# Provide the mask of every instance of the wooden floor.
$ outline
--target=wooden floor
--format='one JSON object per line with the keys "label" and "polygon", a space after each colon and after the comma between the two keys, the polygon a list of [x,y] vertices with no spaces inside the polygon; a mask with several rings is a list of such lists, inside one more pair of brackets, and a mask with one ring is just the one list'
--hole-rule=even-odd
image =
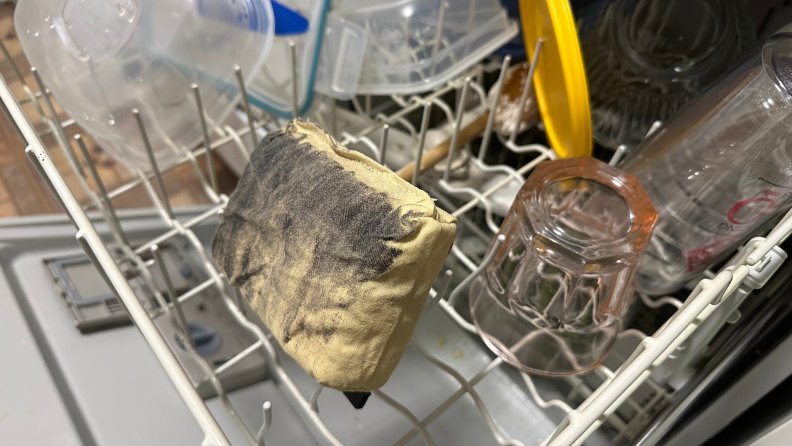
{"label": "wooden floor", "polygon": [[[17,136],[10,122],[0,114],[0,217],[54,213],[59,213],[63,211],[26,156],[23,143]],[[209,203],[192,165],[186,163],[164,175],[166,188],[173,206]],[[133,173],[107,154],[78,125],[72,125],[65,130],[70,139],[75,134],[80,133],[85,138],[91,157],[97,165],[102,180],[110,191],[134,178]],[[14,5],[0,3],[0,37],[23,75],[24,81],[33,92],[38,91],[30,69],[30,65],[25,57],[13,26]],[[63,152],[51,134],[42,138],[56,164],[78,200],[85,204],[89,200],[70,168]],[[27,96],[23,83],[16,74],[11,63],[0,54],[0,73],[20,101]],[[143,188],[139,187],[113,200],[117,208],[146,207],[152,206]],[[220,159],[214,157],[214,164],[221,192],[228,194],[235,188],[236,178]],[[38,131],[46,130],[47,126],[32,103],[22,105],[28,117]],[[60,117],[63,121],[68,118],[56,105]],[[47,110],[44,101],[40,100],[42,109]],[[85,161],[78,155],[85,170]],[[92,181],[88,180],[90,186],[96,188]]]}

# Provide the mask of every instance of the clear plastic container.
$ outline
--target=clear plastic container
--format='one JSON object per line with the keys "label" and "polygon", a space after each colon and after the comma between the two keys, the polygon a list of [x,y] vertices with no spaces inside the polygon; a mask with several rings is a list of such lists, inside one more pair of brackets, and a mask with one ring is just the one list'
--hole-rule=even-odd
{"label": "clear plastic container", "polygon": [[360,76],[367,43],[367,37],[365,32],[362,28],[331,13],[327,17],[327,19],[314,89],[323,94],[340,100],[349,100],[355,95]]}
{"label": "clear plastic container", "polygon": [[464,72],[513,38],[518,32],[518,25],[509,20],[506,12],[497,0],[343,0],[336,3],[333,13],[343,20],[357,25],[367,33],[368,44],[357,89],[357,94],[408,94],[426,91],[436,88]]}
{"label": "clear plastic container", "polygon": [[633,296],[633,274],[648,240],[657,215],[637,179],[593,158],[579,157],[541,163],[523,185],[500,229],[506,238],[487,269],[470,287],[470,314],[486,344],[507,362],[525,371],[552,376],[582,373],[597,365],[606,355],[616,339],[624,313]]}
{"label": "clear plastic container", "polygon": [[300,115],[306,113],[313,100],[316,72],[325,29],[326,18],[330,5],[330,0],[279,0],[280,4],[301,16],[308,21],[308,29],[303,32],[275,36],[268,56],[262,68],[251,80],[248,95],[250,101],[255,105],[269,112],[284,118],[290,118],[294,116],[291,43],[295,42],[297,59],[296,68],[298,81],[297,92],[297,106]]}
{"label": "clear plastic container", "polygon": [[648,294],[665,294],[679,288],[710,265],[729,254],[771,219],[788,208],[792,191],[792,28],[788,27],[765,43],[761,54],[751,59],[680,112],[640,145],[622,167],[624,171],[637,176],[651,198],[659,214],[658,222],[637,275],[637,288]]}
{"label": "clear plastic container", "polygon": [[200,88],[207,117],[210,123],[222,122],[233,109],[240,96],[233,66],[238,63],[247,79],[259,69],[271,45],[273,30],[272,8],[268,0],[20,0],[15,10],[15,26],[26,55],[33,66],[37,67],[45,82],[64,110],[84,128],[112,155],[133,167],[149,169],[150,163],[131,109],[139,109],[146,126],[158,162],[163,165],[171,164],[202,140],[202,132],[191,84],[196,83]]}

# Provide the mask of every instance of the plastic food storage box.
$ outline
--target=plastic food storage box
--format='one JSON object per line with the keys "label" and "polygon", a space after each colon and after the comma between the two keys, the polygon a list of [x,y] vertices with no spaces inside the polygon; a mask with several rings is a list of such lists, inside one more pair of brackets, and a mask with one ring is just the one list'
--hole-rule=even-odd
{"label": "plastic food storage box", "polygon": [[518,32],[517,24],[509,21],[506,12],[497,0],[406,0],[385,2],[372,0],[344,0],[337,4],[333,14],[346,21],[355,24],[364,30],[368,41],[357,91],[358,94],[409,94],[431,90],[439,87],[475,64],[513,38]]}

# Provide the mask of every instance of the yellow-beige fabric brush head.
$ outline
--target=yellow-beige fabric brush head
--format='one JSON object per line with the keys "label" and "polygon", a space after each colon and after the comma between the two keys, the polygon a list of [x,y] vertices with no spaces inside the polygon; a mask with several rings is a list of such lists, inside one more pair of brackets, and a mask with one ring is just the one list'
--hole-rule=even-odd
{"label": "yellow-beige fabric brush head", "polygon": [[235,192],[231,196],[212,245],[213,257],[234,286],[238,286],[286,352],[320,383],[342,391],[369,391],[380,387],[387,381],[404,352],[424,306],[431,285],[441,268],[456,235],[456,219],[437,207],[428,195],[362,154],[344,148],[318,126],[296,120],[282,130],[268,135],[254,152]]}

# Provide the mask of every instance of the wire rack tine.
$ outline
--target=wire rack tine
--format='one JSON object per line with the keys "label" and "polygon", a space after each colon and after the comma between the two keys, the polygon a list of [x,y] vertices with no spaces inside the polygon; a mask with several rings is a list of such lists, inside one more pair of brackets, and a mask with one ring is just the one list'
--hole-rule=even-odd
{"label": "wire rack tine", "polygon": [[234,291],[236,299],[236,303],[238,308],[240,312],[244,315],[246,314],[246,309],[244,303],[245,298],[244,297],[240,289],[236,287],[231,286],[234,288]]}
{"label": "wire rack tine", "polygon": [[171,204],[164,183],[161,172],[152,147],[142,118],[139,109],[133,109],[132,113],[138,125],[142,140],[148,155],[159,189],[160,197],[170,219],[175,219]]}
{"label": "wire rack tine", "polygon": [[[67,151],[69,150],[64,146],[68,145],[68,139],[66,136],[59,117],[50,97],[42,94],[46,106],[50,114],[50,119],[54,126],[54,130],[59,144]],[[44,84],[39,72],[35,67],[31,67],[31,72],[33,75],[40,92],[46,91],[46,87]],[[72,167],[76,173],[85,178],[85,173],[79,163],[75,163]],[[75,160],[72,154],[67,153],[67,156],[72,155],[71,161]]]}
{"label": "wire rack tine", "polygon": [[182,334],[190,345],[194,348],[196,344],[185,316],[180,302],[169,273],[166,265],[163,259],[158,245],[151,246],[150,250],[158,267],[164,282],[166,286],[166,290],[170,298],[172,305],[174,311],[182,332]]}
{"label": "wire rack tine", "polygon": [[471,81],[471,77],[466,77],[458,103],[456,113],[456,123],[455,121],[453,132],[447,157],[446,166],[443,176],[444,181],[448,181],[450,174],[453,159],[455,152],[460,131],[461,130],[467,96],[467,92],[470,86]]}
{"label": "wire rack tine", "polygon": [[[405,104],[401,109],[383,121],[373,124],[358,132],[357,137],[368,135],[380,129],[383,123],[392,124],[399,122],[404,122],[409,129],[410,125],[408,121],[403,121],[403,118],[419,108],[424,106],[431,102],[434,99],[442,96],[455,89],[453,85],[450,84],[436,90],[432,93],[422,98],[418,98],[413,102],[409,104]],[[345,145],[349,142],[342,140],[341,143]]]}
{"label": "wire rack tine", "polygon": [[423,316],[429,312],[438,302],[440,300],[444,298],[450,284],[451,279],[453,274],[451,270],[447,270],[444,274],[443,280],[439,288],[434,297],[431,297],[429,301],[426,304],[422,312],[421,316]]}
{"label": "wire rack tine", "polygon": [[206,150],[207,168],[211,186],[213,191],[217,193],[218,189],[215,169],[211,152],[211,141],[206,120],[206,115],[201,96],[200,90],[197,84],[193,83],[191,87],[193,91],[199,115],[204,141],[204,146]]}
{"label": "wire rack tine", "polygon": [[77,229],[79,230],[80,228],[62,198],[58,193],[55,193],[56,190],[54,185],[41,165],[38,157],[32,147],[28,146],[26,149],[26,154],[45,183],[58,201],[61,207]]}
{"label": "wire rack tine", "polygon": [[234,69],[238,84],[241,94],[245,112],[247,117],[249,130],[254,150],[258,143],[258,139],[255,127],[255,121],[252,114],[252,110],[247,92],[243,73],[239,65],[235,65]]}
{"label": "wire rack tine", "polygon": [[525,81],[519,104],[517,113],[514,119],[513,127],[508,141],[513,144],[519,131],[520,123],[524,114],[525,105],[529,94],[533,87],[533,78],[543,43],[543,39],[541,38],[537,41],[534,52]]}
{"label": "wire rack tine", "polygon": [[262,407],[263,411],[263,422],[261,427],[256,437],[256,442],[258,446],[265,446],[264,437],[268,431],[272,424],[272,406],[270,401],[264,402]]}
{"label": "wire rack tine", "polygon": [[335,446],[343,446],[341,442],[337,439],[322,421],[316,412],[310,410],[309,405],[282,366],[276,350],[268,338],[264,334],[259,327],[241,316],[239,312],[232,310],[231,313],[242,326],[254,332],[262,343],[262,348],[267,359],[268,368],[273,379],[281,388],[284,394],[290,402],[292,406],[300,415],[304,416],[304,421],[315,437],[324,439],[326,443]]}
{"label": "wire rack tine", "polygon": [[0,100],[0,107],[3,113],[7,120],[12,126],[14,130],[17,135],[21,140],[26,147],[28,145],[27,141],[26,141],[22,132],[18,125],[11,115],[6,105]]}
{"label": "wire rack tine", "polygon": [[[548,159],[546,155],[543,154],[524,166],[517,170],[517,173],[522,175],[530,171],[540,163]],[[485,199],[504,187],[514,179],[512,178],[508,177],[479,195]],[[452,213],[452,215],[456,217],[467,212],[474,207],[480,202],[480,198],[476,197]]]}
{"label": "wire rack tine", "polygon": [[[232,315],[246,328],[258,337],[263,348],[264,343],[268,342],[256,325],[246,319],[236,308],[232,300],[228,294],[222,277],[214,267],[202,243],[192,231],[186,229],[179,221],[174,219],[172,222],[176,230],[185,237],[199,255],[207,268],[211,278],[207,281],[213,285],[220,294]],[[187,351],[208,377],[208,381],[216,391],[223,405],[242,434],[250,445],[257,445],[257,440],[241,418],[227,394],[214,369],[199,355],[195,351],[191,345],[186,345]]]}
{"label": "wire rack tine", "polygon": [[17,78],[21,83],[22,85],[26,86],[27,83],[21,71],[10,54],[1,38],[0,40],[0,50],[3,54],[7,61],[9,61],[12,68]]}
{"label": "wire rack tine", "polygon": [[505,235],[501,234],[497,236],[497,237],[487,255],[478,268],[465,278],[451,293],[448,302],[452,307],[458,298],[465,289],[484,272],[484,271],[494,259],[495,256],[500,247],[505,241]]}
{"label": "wire rack tine", "polygon": [[647,132],[646,136],[644,137],[648,137],[650,136],[662,126],[663,122],[659,120],[655,121],[654,121]]}
{"label": "wire rack tine", "polygon": [[558,399],[554,399],[546,402],[539,394],[532,379],[528,374],[521,372],[521,375],[526,385],[533,400],[542,408],[556,407],[563,411],[565,414],[571,412],[573,409],[566,403]]}
{"label": "wire rack tine", "polygon": [[503,83],[506,82],[506,74],[509,70],[509,66],[511,63],[511,56],[507,56],[503,58],[503,63],[501,66],[501,71],[498,77],[497,86],[490,105],[490,113],[487,119],[487,126],[484,131],[484,138],[481,142],[481,148],[479,148],[478,160],[484,161],[492,139],[492,127],[495,123],[495,115],[498,110],[498,102],[500,102],[500,97],[503,90]]}
{"label": "wire rack tine", "polygon": [[[116,198],[142,185],[148,180],[155,179],[155,175],[153,173],[149,174],[145,174],[109,192],[108,195],[112,198]],[[189,160],[189,154],[185,154],[180,160],[161,168],[161,173],[166,173]],[[214,141],[212,145],[212,149],[215,149],[229,142],[233,141],[233,137],[228,135]],[[237,131],[237,135],[242,136],[248,133],[249,129],[244,129]],[[196,154],[201,154],[206,149],[202,147],[195,151]]]}
{"label": "wire rack tine", "polygon": [[119,242],[124,245],[130,245],[121,225],[114,206],[108,196],[106,188],[99,174],[95,164],[89,152],[81,135],[75,134],[74,138],[84,158],[101,197],[104,206],[107,211],[109,218],[109,223],[115,236],[117,237]]}
{"label": "wire rack tine", "polygon": [[[214,203],[220,203],[222,200],[217,192],[211,183],[211,179],[207,181],[197,157],[202,151],[206,156],[211,156],[211,151],[202,146],[200,148],[194,151],[186,151],[185,156],[192,166],[198,179],[210,201]],[[206,166],[211,168],[211,174],[214,174],[214,170],[213,166]],[[211,159],[208,164],[213,164]]]}
{"label": "wire rack tine", "polygon": [[292,87],[292,104],[293,116],[296,120],[299,116],[298,85],[299,80],[298,76],[296,44],[293,40],[289,42],[291,61]]}
{"label": "wire rack tine", "polygon": [[418,182],[418,177],[420,176],[421,164],[429,120],[431,112],[432,104],[430,102],[424,106],[421,128],[419,136],[419,142],[417,146],[416,160],[412,180],[412,185],[417,186]]}
{"label": "wire rack tine", "polygon": [[454,123],[456,120],[455,115],[450,105],[441,98],[436,97],[426,102],[434,105],[441,109],[449,123]]}
{"label": "wire rack tine", "polygon": [[25,103],[32,103],[34,106],[38,114],[42,119],[47,119],[37,99],[41,97],[41,93],[36,94],[30,89],[28,84],[21,72],[18,66],[0,38],[0,48],[5,58],[11,66],[27,97],[21,101],[16,101],[20,104]]}
{"label": "wire rack tine", "polygon": [[390,127],[388,124],[384,124],[382,128],[382,134],[380,144],[380,152],[379,163],[385,167],[386,152],[388,139],[388,135]]}
{"label": "wire rack tine", "polygon": [[[331,126],[332,134],[334,138],[338,138],[339,133],[338,132],[338,128],[337,107],[338,109],[337,101],[334,97],[330,99],[331,105]],[[383,164],[383,162],[380,163]]]}
{"label": "wire rack tine", "polygon": [[651,308],[657,308],[661,307],[665,305],[670,305],[676,307],[677,309],[681,308],[683,303],[677,299],[669,296],[662,297],[657,299],[653,299],[641,292],[637,292],[638,296],[645,305]]}
{"label": "wire rack tine", "polygon": [[611,158],[608,164],[612,166],[616,166],[621,160],[626,153],[628,148],[629,147],[623,144],[618,146]]}

